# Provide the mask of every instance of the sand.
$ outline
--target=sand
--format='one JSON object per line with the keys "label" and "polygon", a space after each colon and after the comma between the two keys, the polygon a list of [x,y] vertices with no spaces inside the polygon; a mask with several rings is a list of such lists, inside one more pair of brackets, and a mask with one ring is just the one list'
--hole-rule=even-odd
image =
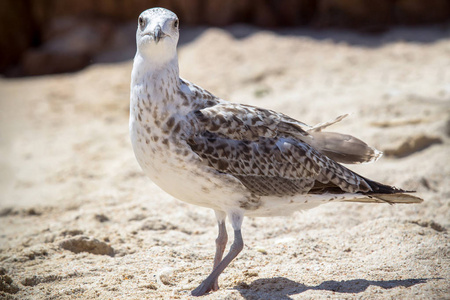
{"label": "sand", "polygon": [[[347,112],[353,114],[330,129],[356,136],[387,153],[377,163],[351,166],[355,171],[375,180],[416,191],[426,201],[417,205],[400,205],[332,203],[285,218],[245,218],[243,226],[244,250],[220,277],[221,290],[203,297],[207,299],[390,299],[450,299],[450,230],[450,41],[448,28],[395,29],[379,36],[366,36],[348,32],[293,30],[274,32],[236,25],[227,29],[183,29],[181,35],[192,37],[179,48],[181,75],[227,100],[260,106],[280,111],[309,124],[327,121]],[[166,194],[143,175],[134,157],[128,135],[128,119],[130,62],[92,65],[79,73],[16,79],[0,79],[0,299],[189,299],[191,291],[210,273],[215,248],[216,225],[213,211],[183,203]]]}

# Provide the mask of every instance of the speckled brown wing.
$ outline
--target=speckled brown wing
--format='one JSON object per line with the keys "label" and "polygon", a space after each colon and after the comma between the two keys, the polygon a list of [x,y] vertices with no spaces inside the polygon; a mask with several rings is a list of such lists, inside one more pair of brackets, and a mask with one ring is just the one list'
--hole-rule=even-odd
{"label": "speckled brown wing", "polygon": [[195,123],[199,125],[198,131],[208,131],[215,134],[229,138],[239,140],[254,140],[260,137],[277,137],[281,135],[290,136],[310,136],[304,129],[309,129],[309,126],[285,115],[274,111],[258,108],[253,106],[230,103],[220,103],[220,104],[195,111],[192,117]]}
{"label": "speckled brown wing", "polygon": [[330,159],[299,139],[294,137],[308,135],[302,128],[304,124],[280,114],[271,111],[248,106],[233,104],[221,104],[194,112],[190,117],[190,121],[195,130],[187,141],[191,148],[210,166],[221,172],[232,175],[239,179],[249,190],[257,195],[270,195],[281,196],[308,193],[315,185],[326,186],[332,186],[344,192],[365,192],[370,191],[370,187],[363,178]]}

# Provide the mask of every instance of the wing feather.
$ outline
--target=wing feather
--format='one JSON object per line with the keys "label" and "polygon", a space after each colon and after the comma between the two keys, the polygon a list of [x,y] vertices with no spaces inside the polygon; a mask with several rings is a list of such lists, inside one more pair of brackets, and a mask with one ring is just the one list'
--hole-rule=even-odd
{"label": "wing feather", "polygon": [[286,116],[272,111],[242,105],[221,103],[221,104],[197,111],[192,114],[190,121],[195,129],[188,139],[188,143],[194,152],[204,159],[207,164],[218,171],[232,175],[239,179],[244,186],[257,195],[273,195],[282,196],[309,192],[316,183],[333,185],[345,192],[369,192],[371,188],[362,177],[335,162],[298,137],[309,136],[303,128],[304,124]]}

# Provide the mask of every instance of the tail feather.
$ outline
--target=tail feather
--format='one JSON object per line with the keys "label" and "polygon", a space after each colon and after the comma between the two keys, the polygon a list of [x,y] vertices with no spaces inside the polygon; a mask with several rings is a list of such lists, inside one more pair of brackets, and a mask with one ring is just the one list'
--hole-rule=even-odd
{"label": "tail feather", "polygon": [[367,194],[393,194],[412,193],[416,191],[410,191],[401,189],[394,186],[392,186],[384,184],[371,180],[360,175],[358,176],[360,176],[365,180],[370,187],[372,191]]}
{"label": "tail feather", "polygon": [[[332,132],[323,132],[322,130],[340,121],[349,115],[338,116],[335,120],[319,124],[307,130],[312,139],[307,141],[313,147],[333,160],[337,162],[348,164],[364,163],[373,162],[379,159],[383,153],[368,145],[359,139],[349,135]],[[400,203],[419,203],[424,202],[422,198],[409,194],[416,192],[401,189],[374,181],[355,173],[367,182],[370,187],[371,191],[363,193],[357,193],[346,197],[337,201],[351,202],[374,203],[387,203],[391,204]],[[325,186],[316,183],[320,192],[330,188],[329,186]],[[332,189],[337,187],[330,187]]]}
{"label": "tail feather", "polygon": [[383,153],[368,145],[366,143],[359,139],[350,135],[342,134],[334,132],[310,132],[310,134],[313,138],[308,142],[316,149],[330,158],[340,163],[349,164],[368,163],[376,161],[381,157]]}
{"label": "tail feather", "polygon": [[400,204],[415,204],[423,202],[423,199],[419,197],[404,193],[396,193],[394,194],[371,194],[356,196],[353,198],[345,199],[342,201],[347,202],[370,203],[377,203]]}
{"label": "tail feather", "polygon": [[372,194],[371,196],[377,199],[377,200],[381,200],[388,203],[393,204],[399,203],[400,204],[408,204],[419,203],[423,202],[423,199],[419,197],[405,193],[397,193],[393,194]]}
{"label": "tail feather", "polygon": [[381,157],[383,153],[368,145],[366,143],[359,139],[350,135],[342,134],[334,132],[323,132],[322,130],[334,124],[339,122],[349,115],[347,114],[337,117],[335,120],[319,124],[307,130],[307,131],[312,139],[304,141],[308,143],[321,153],[338,162],[346,164],[351,164],[368,163],[376,161]]}
{"label": "tail feather", "polygon": [[343,201],[350,202],[377,203],[382,203],[397,204],[395,203],[404,204],[408,204],[419,203],[423,202],[423,199],[419,197],[410,194],[416,191],[411,191],[400,189],[396,187],[383,184],[363,177],[364,180],[368,183],[372,190],[372,192],[364,193],[362,198],[356,197],[352,199],[345,200]]}

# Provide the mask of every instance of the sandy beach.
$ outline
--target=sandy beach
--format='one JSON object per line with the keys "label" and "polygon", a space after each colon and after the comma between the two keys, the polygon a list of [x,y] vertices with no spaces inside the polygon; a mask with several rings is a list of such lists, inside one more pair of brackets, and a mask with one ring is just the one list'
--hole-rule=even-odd
{"label": "sandy beach", "polygon": [[[414,191],[425,201],[417,205],[400,205],[332,203],[285,218],[245,218],[243,226],[244,250],[220,277],[221,289],[201,299],[450,299],[450,293],[450,71],[450,41],[448,28],[439,27],[397,28],[380,35],[365,35],[344,31],[315,31],[299,29],[267,31],[245,26],[233,26],[226,29],[183,29],[181,34],[187,37],[179,48],[180,72],[183,77],[230,101],[260,106],[282,112],[311,125],[330,120],[345,113],[352,114],[329,130],[355,135],[386,154],[376,163],[348,166],[368,178]],[[143,174],[135,159],[128,136],[129,90],[132,61],[112,64],[94,64],[78,73],[0,80],[0,299],[191,299],[190,293],[211,271],[217,231],[214,211],[180,202],[162,191]]]}

